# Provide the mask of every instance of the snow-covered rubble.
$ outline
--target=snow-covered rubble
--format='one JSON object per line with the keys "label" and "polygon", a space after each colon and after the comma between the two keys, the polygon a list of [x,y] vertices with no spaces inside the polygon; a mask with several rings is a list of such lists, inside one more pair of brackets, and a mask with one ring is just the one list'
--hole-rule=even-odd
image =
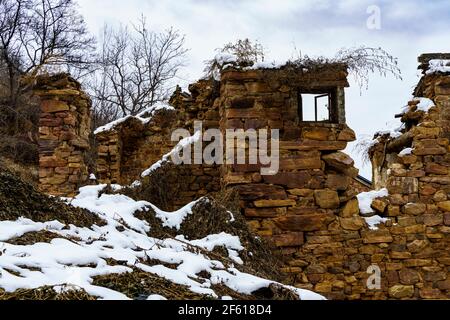
{"label": "snow-covered rubble", "polygon": [[450,72],[450,60],[442,59],[433,59],[429,61],[429,67],[427,71],[426,70],[426,74],[430,74],[439,72],[446,73]]}
{"label": "snow-covered rubble", "polygon": [[365,218],[366,222],[371,230],[376,230],[378,229],[377,225],[387,222],[390,219],[386,218],[383,218],[377,215],[369,216],[375,212],[371,207],[371,205],[374,199],[379,198],[385,197],[389,195],[387,188],[382,188],[384,189],[370,191],[368,192],[363,192],[357,195],[359,206],[360,214]]}
{"label": "snow-covered rubble", "polygon": [[144,110],[135,116],[129,115],[118,119],[96,129],[94,132],[95,135],[103,132],[112,130],[118,125],[126,121],[131,118],[136,119],[140,121],[144,124],[148,123],[152,119],[152,115],[157,111],[165,109],[166,110],[174,110],[174,108],[165,102],[158,102],[150,107]]}
{"label": "snow-covered rubble", "polygon": [[[233,264],[227,265],[220,261],[212,259],[207,253],[218,247],[224,247],[228,252],[230,261],[239,265],[243,263],[238,253],[244,249],[238,236],[225,233],[212,234],[200,239],[188,239],[182,234],[172,238],[160,239],[147,236],[151,227],[147,221],[136,218],[135,213],[139,211],[154,210],[163,225],[178,229],[197,203],[205,200],[200,199],[173,213],[163,211],[148,202],[134,200],[122,194],[107,194],[105,190],[106,184],[82,187],[79,194],[73,199],[67,199],[72,205],[87,209],[102,218],[106,223],[88,228],[84,227],[68,226],[56,221],[41,223],[22,218],[15,221],[0,221],[0,287],[9,292],[22,288],[31,289],[47,286],[52,286],[59,291],[65,288],[81,288],[91,295],[103,299],[131,299],[123,293],[93,284],[93,277],[102,275],[127,273],[137,269],[166,279],[178,284],[187,286],[192,292],[218,298],[230,298],[220,296],[211,288],[215,284],[222,284],[241,294],[250,294],[256,290],[270,285],[276,282],[239,271]],[[35,243],[27,245],[14,245],[7,241],[25,234],[45,230],[57,236],[48,243]],[[321,296],[310,291],[285,286],[297,294],[302,299],[325,299]],[[126,265],[109,265],[110,259],[124,262]],[[211,276],[207,279],[203,278],[198,275],[203,270]],[[147,299],[164,299],[164,297],[152,294]],[[176,268],[167,268],[166,264],[175,264]]]}

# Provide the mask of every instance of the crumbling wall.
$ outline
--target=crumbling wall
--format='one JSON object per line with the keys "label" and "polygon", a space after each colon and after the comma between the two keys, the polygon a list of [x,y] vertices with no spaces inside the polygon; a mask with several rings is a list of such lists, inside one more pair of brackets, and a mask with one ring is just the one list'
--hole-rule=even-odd
{"label": "crumbling wall", "polygon": [[[448,142],[437,134],[431,122],[416,127],[418,139],[413,145],[421,156],[409,160],[413,166],[406,168],[394,166],[387,172],[390,197],[375,200],[372,204],[373,212],[366,219],[362,215],[355,195],[363,190],[355,187],[356,170],[350,157],[342,152],[348,142],[354,140],[354,132],[344,124],[318,123],[302,123],[297,121],[295,90],[302,78],[274,82],[268,71],[244,71],[229,70],[222,73],[221,96],[221,113],[224,121],[223,128],[281,128],[280,155],[280,172],[273,176],[260,176],[259,165],[227,165],[223,177],[224,185],[238,190],[241,197],[241,205],[250,225],[259,235],[273,240],[284,263],[285,282],[300,287],[314,290],[332,299],[434,299],[450,297],[447,278],[449,250],[448,242],[449,220],[444,208],[447,202],[446,188],[443,184],[448,179],[437,176],[437,170],[443,174]],[[371,265],[380,271],[380,288],[368,287]],[[433,197],[422,195],[431,191],[431,186],[438,194],[440,205],[430,202]],[[382,218],[390,219],[370,227],[368,222]],[[338,76],[333,85],[343,85],[343,76]],[[448,101],[442,97],[433,97],[442,104]],[[427,166],[426,161],[440,162]],[[443,123],[438,121],[435,127],[442,127]]]}
{"label": "crumbling wall", "polygon": [[91,103],[90,99],[80,88],[80,84],[66,73],[53,76],[41,76],[37,78],[35,87],[34,94],[40,98],[39,145],[39,189],[45,193],[57,196],[73,196],[81,185],[85,184],[88,178],[88,169],[86,155],[89,145],[90,123],[90,111]]}
{"label": "crumbling wall", "polygon": [[139,117],[130,117],[107,130],[101,131],[96,134],[97,148],[97,152],[98,158],[96,164],[96,178],[102,183],[114,183],[127,185],[140,178],[140,174],[149,167],[160,160],[163,155],[167,153],[173,148],[173,144],[170,139],[171,133],[171,129],[176,117],[176,113],[172,110],[163,109],[155,112],[151,115],[148,122],[143,122]]}
{"label": "crumbling wall", "polygon": [[146,194],[147,201],[153,199],[149,193],[154,193],[156,203],[158,197],[162,199],[159,205],[166,210],[175,210],[211,192],[220,191],[220,165],[197,164],[176,166],[168,164],[151,173],[146,177],[141,177],[141,173],[159,161],[162,157],[173,149],[177,142],[171,141],[172,132],[179,128],[186,129],[193,133],[194,127],[194,121],[201,121],[204,129],[219,127],[219,117],[218,104],[215,102],[218,96],[218,83],[213,80],[201,80],[189,86],[189,93],[183,92],[178,87],[170,100],[170,105],[174,107],[174,110],[163,109],[156,111],[149,115],[145,115],[149,121],[143,121],[136,117],[129,117],[107,130],[101,130],[95,135],[98,143],[97,179],[103,183],[116,183],[124,185],[128,185],[137,180],[142,180],[142,187],[147,191],[139,191]]}
{"label": "crumbling wall", "polygon": [[373,203],[379,214],[391,218],[389,226],[379,231],[379,244],[373,246],[374,254],[386,256],[383,270],[387,284],[386,289],[390,297],[437,299],[442,298],[450,298],[450,279],[449,274],[450,258],[450,202],[448,197],[450,190],[450,156],[449,152],[450,114],[450,76],[445,74],[433,74],[424,75],[415,92],[416,99],[411,101],[400,116],[404,125],[400,135],[394,138],[385,135],[378,137],[378,143],[370,150],[371,158],[375,170],[382,173],[378,178],[378,186],[387,188],[389,195]]}

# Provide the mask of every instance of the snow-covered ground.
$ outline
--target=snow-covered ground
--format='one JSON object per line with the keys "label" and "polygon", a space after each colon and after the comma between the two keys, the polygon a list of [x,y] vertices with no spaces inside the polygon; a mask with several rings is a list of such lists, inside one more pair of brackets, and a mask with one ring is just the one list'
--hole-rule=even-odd
{"label": "snow-covered ground", "polygon": [[[186,285],[192,292],[208,295],[212,297],[228,299],[230,297],[219,297],[210,286],[214,284],[222,284],[242,294],[250,294],[257,289],[268,286],[274,282],[238,270],[236,266],[243,263],[238,253],[244,249],[238,237],[227,233],[213,234],[201,239],[187,239],[181,234],[174,238],[160,239],[149,237],[147,233],[151,227],[147,221],[139,219],[134,215],[136,211],[153,209],[163,225],[177,230],[199,201],[208,201],[203,199],[194,202],[175,212],[166,212],[145,201],[136,201],[124,195],[103,193],[104,185],[82,187],[78,196],[73,199],[67,199],[72,205],[90,210],[106,221],[105,225],[80,228],[73,225],[67,226],[57,221],[41,223],[22,218],[15,221],[0,221],[0,287],[9,292],[22,288],[31,289],[52,285],[57,291],[62,290],[82,288],[88,293],[101,299],[130,299],[122,293],[92,284],[94,276],[132,272],[134,268],[168,279],[177,284]],[[14,245],[6,242],[27,233],[42,230],[54,233],[58,236],[49,243],[36,243],[28,245]],[[230,260],[235,264],[226,266],[220,261],[211,259],[206,253],[219,246],[227,248]],[[302,299],[324,299],[323,297],[310,291],[287,287],[295,292]],[[107,259],[125,261],[127,265],[108,265]],[[205,279],[196,275],[202,271],[210,273],[210,279]],[[150,295],[148,299],[165,299],[155,293]],[[165,267],[167,263],[177,265],[176,269]],[[153,264],[159,260],[162,264]],[[230,215],[231,223],[234,216]]]}

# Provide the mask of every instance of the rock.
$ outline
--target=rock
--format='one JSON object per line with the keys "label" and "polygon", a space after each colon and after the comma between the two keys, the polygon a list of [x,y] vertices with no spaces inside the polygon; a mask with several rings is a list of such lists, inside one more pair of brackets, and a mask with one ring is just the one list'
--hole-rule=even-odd
{"label": "rock", "polygon": [[443,222],[443,215],[441,214],[424,214],[423,216],[424,220],[424,224],[427,226],[437,226],[442,224]]}
{"label": "rock", "polygon": [[347,190],[351,182],[351,178],[348,176],[341,174],[329,174],[328,176],[327,174],[327,179],[325,185],[325,187],[330,189],[339,191],[343,191]]}
{"label": "rock", "polygon": [[307,127],[302,130],[302,135],[304,139],[318,140],[321,141],[327,141],[331,140],[330,137],[331,132],[328,128],[320,127]]}
{"label": "rock", "polygon": [[272,184],[286,186],[289,188],[300,188],[300,189],[308,187],[309,183],[311,179],[311,175],[303,170],[299,172],[280,172],[275,175],[269,176],[263,176],[264,182]]}
{"label": "rock", "polygon": [[351,159],[351,157],[344,153],[339,151],[334,153],[329,154],[322,156],[322,158],[328,166],[342,172],[350,168],[351,167],[353,167],[354,163],[353,159]]}
{"label": "rock", "polygon": [[334,215],[330,214],[306,214],[304,215],[291,215],[278,217],[273,220],[278,227],[283,230],[292,231],[299,231],[303,232],[314,231],[324,228],[331,222],[335,219]]}
{"label": "rock", "polygon": [[409,203],[404,206],[403,207],[403,212],[404,214],[413,215],[419,215],[425,212],[426,208],[426,205],[422,203]]}
{"label": "rock", "polygon": [[285,157],[280,159],[280,169],[289,170],[296,170],[315,169],[319,169],[323,166],[320,157],[320,152],[316,151],[312,152],[305,152],[295,156]]}
{"label": "rock", "polygon": [[329,151],[344,150],[347,146],[347,142],[341,141],[323,141],[307,140],[302,141],[280,141],[280,150],[296,150],[303,151],[312,150]]}
{"label": "rock", "polygon": [[442,210],[442,211],[449,212],[450,212],[450,201],[445,201],[437,203],[438,208]]}
{"label": "rock", "polygon": [[286,214],[286,208],[246,208],[244,212],[244,215],[249,218],[267,218],[276,217],[281,215]]}
{"label": "rock", "polygon": [[258,208],[277,207],[294,206],[296,205],[296,201],[294,200],[289,199],[285,200],[260,200],[254,201],[254,205]]}
{"label": "rock", "polygon": [[390,217],[395,217],[400,215],[400,207],[398,206],[393,205],[389,205],[387,211],[387,216]]}
{"label": "rock", "polygon": [[441,190],[438,191],[434,194],[433,199],[436,202],[442,202],[447,200],[448,199],[447,197],[447,193],[445,191]]}
{"label": "rock", "polygon": [[394,286],[389,288],[388,292],[390,297],[398,299],[405,298],[411,298],[414,294],[414,286],[410,285],[396,285]]}
{"label": "rock", "polygon": [[427,259],[407,259],[409,260],[405,260],[404,265],[407,267],[419,267],[428,266],[432,264],[432,261]]}
{"label": "rock", "polygon": [[287,190],[289,194],[297,196],[306,197],[312,197],[314,193],[313,190],[309,189],[290,189],[288,190]]}
{"label": "rock", "polygon": [[332,290],[333,284],[329,282],[323,282],[325,283],[320,283],[316,284],[314,291],[318,292],[319,293],[330,293]]}
{"label": "rock", "polygon": [[387,203],[384,201],[380,199],[374,199],[371,204],[371,208],[377,211],[377,212],[384,213],[385,210],[387,206]]}
{"label": "rock", "polygon": [[443,166],[435,163],[427,163],[425,167],[425,170],[427,173],[441,175],[447,175],[449,172],[448,167]]}
{"label": "rock", "polygon": [[341,216],[345,218],[350,217],[357,215],[359,215],[359,203],[357,199],[352,199],[346,203],[342,211]]}
{"label": "rock", "polygon": [[354,131],[351,129],[347,127],[339,133],[338,138],[339,141],[347,141],[349,142],[354,141],[356,140],[356,136]]}
{"label": "rock", "polygon": [[407,252],[402,252],[394,251],[390,253],[391,260],[392,259],[399,259],[399,260],[411,258],[411,253]]}
{"label": "rock", "polygon": [[366,225],[366,223],[364,219],[360,217],[354,216],[356,217],[346,218],[340,218],[340,223],[343,229],[346,230],[352,230],[356,231],[359,230]]}
{"label": "rock", "polygon": [[323,274],[327,272],[327,268],[325,265],[319,264],[312,264],[306,268],[305,273],[308,274]]}
{"label": "rock", "polygon": [[415,284],[420,281],[420,276],[418,272],[414,270],[410,269],[403,269],[399,271],[399,274],[400,282],[405,285],[411,285]]}
{"label": "rock", "polygon": [[304,236],[302,232],[285,232],[285,233],[278,235],[274,235],[272,238],[275,243],[276,246],[280,247],[299,246],[303,244],[304,242]]}
{"label": "rock", "polygon": [[234,187],[239,193],[240,198],[247,201],[251,201],[260,199],[264,198],[269,199],[275,199],[279,200],[288,199],[285,191],[283,187],[278,186],[274,186],[265,184],[248,184],[246,185],[239,185]]}
{"label": "rock", "polygon": [[444,224],[448,226],[450,226],[450,212],[446,213],[444,215]]}
{"label": "rock", "polygon": [[340,204],[339,197],[336,191],[328,190],[318,190],[314,191],[314,197],[316,202],[318,206],[324,209],[333,209],[338,208]]}
{"label": "rock", "polygon": [[41,112],[46,113],[52,113],[64,111],[68,111],[69,107],[67,103],[63,101],[55,100],[42,100],[41,103]]}
{"label": "rock", "polygon": [[415,253],[420,252],[426,248],[429,244],[430,243],[426,240],[414,240],[414,241],[408,244],[407,247],[410,252]]}
{"label": "rock", "polygon": [[446,291],[450,290],[450,278],[445,279],[447,280],[437,282],[437,287],[441,290],[448,290]]}
{"label": "rock", "polygon": [[376,230],[371,230],[363,232],[362,231],[362,235],[364,243],[389,243],[393,241],[393,239],[389,231],[390,230],[383,229],[380,229]]}
{"label": "rock", "polygon": [[444,298],[439,289],[435,288],[423,288],[419,290],[420,297],[423,299],[440,299]]}
{"label": "rock", "polygon": [[[392,177],[392,176],[387,179],[387,183],[386,187],[388,190],[390,194],[407,194],[418,193],[419,189],[419,185],[418,180],[417,178],[409,177]],[[425,179],[426,177],[422,178],[420,179]]]}

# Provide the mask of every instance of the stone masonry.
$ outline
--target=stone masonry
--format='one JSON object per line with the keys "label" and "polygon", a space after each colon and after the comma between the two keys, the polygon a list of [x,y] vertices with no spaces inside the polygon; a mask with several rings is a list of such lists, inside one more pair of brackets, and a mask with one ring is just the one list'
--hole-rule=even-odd
{"label": "stone masonry", "polygon": [[[129,184],[136,180],[143,182],[160,179],[172,173],[166,195],[171,196],[167,210],[174,210],[206,194],[224,189],[234,189],[239,193],[241,209],[254,233],[274,243],[281,261],[286,283],[313,290],[333,299],[450,299],[450,254],[449,249],[450,215],[450,148],[450,76],[446,74],[425,74],[416,89],[415,96],[431,99],[435,105],[427,112],[418,109],[419,100],[410,101],[408,109],[399,116],[404,124],[401,134],[395,138],[381,135],[369,152],[374,171],[374,187],[378,189],[386,187],[388,196],[374,200],[371,205],[373,214],[388,220],[371,229],[360,212],[357,194],[370,189],[360,181],[353,160],[343,152],[348,143],[355,140],[355,133],[346,125],[344,88],[348,86],[346,65],[326,64],[310,69],[288,64],[276,69],[243,69],[236,66],[222,71],[221,80],[201,80],[190,86],[188,94],[178,88],[170,100],[173,110],[160,110],[151,114],[151,120],[142,122],[138,117],[128,117],[116,125],[96,135],[98,156],[96,172],[99,182]],[[51,194],[66,195],[75,192],[75,185],[86,181],[86,164],[82,161],[86,146],[75,142],[86,141],[89,133],[85,116],[88,112],[89,101],[69,77],[58,85],[59,77],[44,81],[36,90],[42,100],[41,135],[41,189]],[[204,128],[220,128],[223,133],[228,129],[280,129],[280,169],[276,175],[260,175],[261,164],[228,164],[165,166],[144,178],[139,175],[175,147],[169,135],[176,128],[185,128],[193,132],[194,120],[201,120]],[[325,121],[303,121],[302,93],[328,94],[329,119]],[[369,266],[376,266],[381,272],[381,289],[370,289],[367,285]],[[425,70],[431,57],[423,56],[420,61]],[[65,123],[68,116],[74,116],[78,121]],[[410,153],[403,152],[407,148],[412,148]]]}
{"label": "stone masonry", "polygon": [[54,76],[39,76],[33,93],[40,98],[40,107],[41,111],[39,125],[39,187],[41,191],[57,196],[73,196],[81,185],[87,184],[88,176],[88,170],[86,158],[86,153],[89,148],[89,136],[91,132],[90,123],[90,113],[91,101],[89,97],[81,91],[79,83],[66,74],[61,74]]}

